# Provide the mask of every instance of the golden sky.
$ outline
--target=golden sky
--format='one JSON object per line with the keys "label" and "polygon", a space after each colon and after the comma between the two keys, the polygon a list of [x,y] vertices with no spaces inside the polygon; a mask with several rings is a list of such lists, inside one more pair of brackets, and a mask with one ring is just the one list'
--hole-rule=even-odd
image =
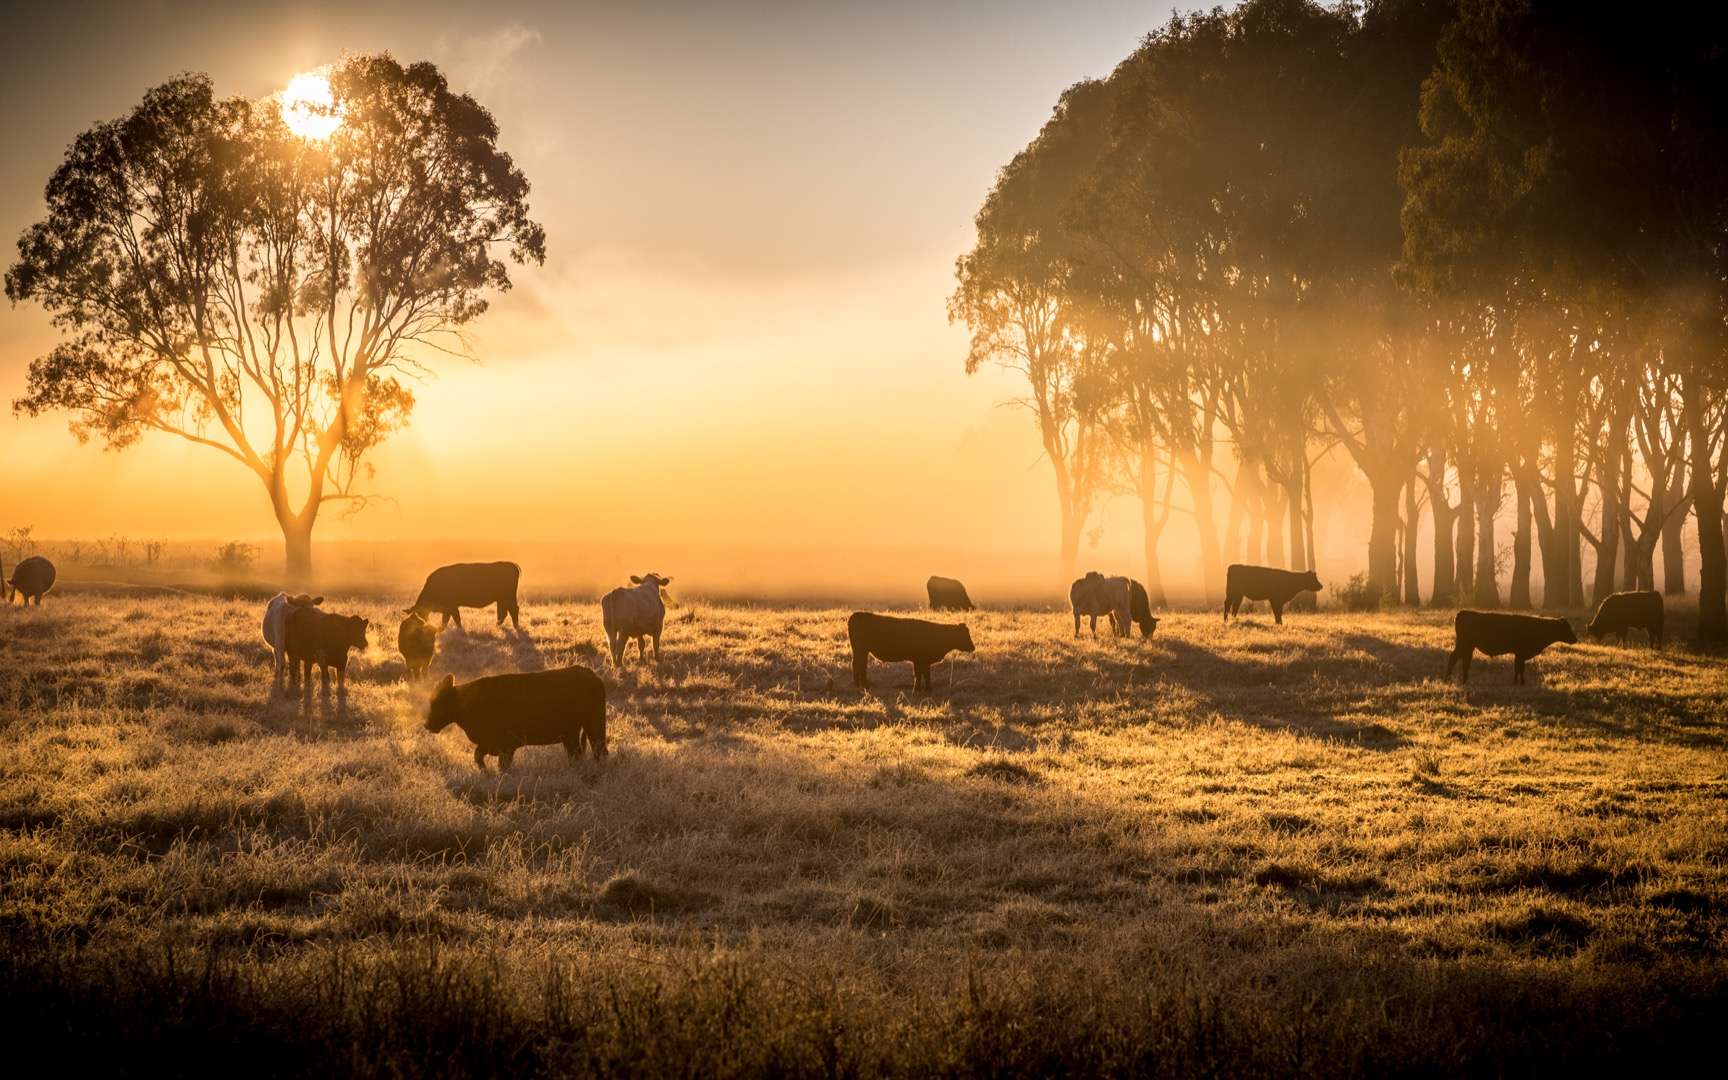
{"label": "golden sky", "polygon": [[[347,51],[390,51],[402,60],[431,59],[497,115],[502,140],[533,183],[533,213],[549,230],[546,266],[516,271],[517,287],[471,328],[479,365],[450,361],[422,386],[412,427],[375,455],[377,491],[395,499],[346,520],[327,510],[318,540],[499,537],[625,541],[644,536],[725,543],[923,545],[1047,553],[1054,559],[1055,499],[1026,414],[998,405],[1017,389],[1004,374],[964,375],[965,330],[946,323],[953,259],[971,243],[971,218],[999,168],[1037,132],[1064,86],[1106,72],[1167,14],[1165,4],[1111,2],[1086,5],[993,3],[903,4],[277,5],[51,5],[8,17],[0,76],[0,233],[13,238],[40,213],[42,187],[72,137],[94,122],[123,114],[148,87],[183,69],[208,71],[220,92],[262,96]],[[257,481],[221,456],[158,436],[120,455],[75,443],[60,415],[31,420],[0,413],[0,456],[6,471],[0,528],[31,523],[39,536],[276,537]],[[0,308],[0,398],[20,396],[27,364],[53,341],[39,307]],[[1138,550],[1133,506],[1116,511],[1123,551]]]}

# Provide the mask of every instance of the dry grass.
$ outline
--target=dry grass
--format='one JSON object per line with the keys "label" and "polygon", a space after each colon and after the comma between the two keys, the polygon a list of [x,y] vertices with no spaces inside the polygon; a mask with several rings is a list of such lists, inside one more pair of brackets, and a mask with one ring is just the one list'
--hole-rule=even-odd
{"label": "dry grass", "polygon": [[487,613],[442,639],[435,675],[587,663],[609,681],[611,760],[570,767],[558,747],[524,750],[510,775],[475,770],[462,733],[419,728],[427,688],[403,685],[389,605],[326,603],[374,618],[373,646],[350,667],[350,699],[273,702],[255,602],[65,596],[36,611],[0,610],[0,719],[11,750],[0,765],[0,1015],[26,1033],[52,1027],[70,1062],[173,1052],[188,1070],[397,1072],[976,1073],[1513,1071],[1675,1059],[1716,1034],[1728,981],[1728,665],[1682,648],[1560,647],[1534,662],[1529,687],[1510,686],[1510,662],[1479,662],[1469,689],[1441,680],[1451,629],[1442,615],[1296,615],[1281,629],[1261,617],[1223,628],[1213,613],[1168,616],[1153,643],[1073,640],[1062,614],[975,612],[976,655],[936,669],[933,695],[912,694],[910,665],[872,666],[873,692],[852,690],[842,611],[701,606],[673,611],[659,670],[603,663],[597,604],[529,604],[521,637],[491,629]]}

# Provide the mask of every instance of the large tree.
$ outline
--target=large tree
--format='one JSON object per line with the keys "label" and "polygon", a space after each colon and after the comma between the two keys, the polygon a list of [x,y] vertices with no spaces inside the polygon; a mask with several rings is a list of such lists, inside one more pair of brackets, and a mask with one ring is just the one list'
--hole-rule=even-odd
{"label": "large tree", "polygon": [[438,355],[465,352],[460,330],[511,282],[502,254],[519,263],[544,259],[544,231],[528,217],[528,182],[498,145],[493,116],[426,62],[405,67],[388,56],[354,56],[329,72],[330,102],[309,104],[327,122],[290,129],[280,99],[219,98],[203,75],[183,75],[149,91],[128,115],[80,134],[46,186],[47,215],[23,234],[5,286],[12,301],[36,300],[50,312],[62,340],[30,367],[27,392],[13,407],[27,413],[70,411],[74,434],[124,449],[152,431],[170,434],[228,456],[257,476],[282,531],[290,576],[310,574],[312,528],[328,502],[365,503],[366,453],[407,420],[414,401],[406,382]]}

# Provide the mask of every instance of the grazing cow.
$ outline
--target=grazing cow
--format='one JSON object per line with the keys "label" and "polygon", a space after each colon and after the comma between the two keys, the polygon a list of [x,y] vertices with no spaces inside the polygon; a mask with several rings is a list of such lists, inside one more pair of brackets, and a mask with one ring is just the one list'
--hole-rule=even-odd
{"label": "grazing cow", "polygon": [[440,630],[453,620],[458,628],[462,627],[460,608],[476,608],[496,604],[497,625],[501,627],[508,615],[515,630],[520,631],[518,593],[520,566],[512,562],[460,563],[440,567],[429,575],[416,601],[405,613],[418,613],[424,618],[435,612],[441,616]]}
{"label": "grazing cow", "polygon": [[930,668],[953,650],[972,652],[976,650],[966,624],[942,624],[919,619],[895,617],[866,612],[854,612],[846,624],[853,657],[854,684],[859,687],[868,687],[867,669],[870,656],[884,662],[913,662],[915,675],[914,690],[930,690]]}
{"label": "grazing cow", "polygon": [[500,771],[510,769],[515,751],[523,746],[562,744],[572,762],[581,757],[585,746],[592,749],[597,760],[607,757],[605,685],[595,672],[585,667],[573,666],[567,668],[481,677],[458,686],[448,673],[438,685],[429,707],[426,729],[436,734],[451,724],[459,726],[475,745],[474,760],[484,770],[487,756],[498,756]]}
{"label": "grazing cow", "polygon": [[624,650],[631,639],[637,642],[639,660],[645,660],[646,642],[651,636],[654,646],[656,664],[660,658],[660,639],[664,623],[665,605],[660,590],[673,579],[654,573],[630,577],[633,587],[618,587],[606,594],[601,601],[604,628],[615,666],[621,667]]}
{"label": "grazing cow", "polygon": [[1591,638],[1598,639],[1617,633],[1621,645],[1625,645],[1627,631],[1632,628],[1640,628],[1645,630],[1653,647],[1661,648],[1664,640],[1665,609],[1663,596],[1658,592],[1650,590],[1616,592],[1603,599],[1586,629]]}
{"label": "grazing cow", "polygon": [[1130,599],[1129,607],[1131,619],[1140,627],[1143,638],[1150,638],[1156,630],[1159,620],[1151,614],[1148,594],[1143,586],[1137,580],[1129,579]]}
{"label": "grazing cow", "polygon": [[338,691],[345,694],[345,673],[350,648],[366,648],[367,621],[361,616],[345,616],[328,613],[313,605],[289,606],[285,622],[285,647],[290,664],[290,684],[294,685],[303,678],[305,690],[310,694],[312,669],[315,665],[321,670],[323,688],[328,689],[331,669],[336,669]]}
{"label": "grazing cow", "polygon": [[1319,592],[1324,588],[1313,570],[1297,572],[1273,568],[1232,563],[1227,569],[1226,596],[1223,619],[1227,622],[1232,615],[1237,615],[1244,599],[1269,601],[1273,610],[1275,623],[1281,625],[1283,609],[1296,594],[1305,591]]}
{"label": "grazing cow", "polygon": [[931,576],[927,581],[928,606],[933,610],[971,611],[974,607],[963,584],[957,579],[935,576]]}
{"label": "grazing cow", "polygon": [[21,598],[25,606],[33,602],[39,607],[43,596],[52,588],[56,578],[56,568],[47,558],[38,555],[25,558],[15,566],[12,576],[6,583],[8,590],[5,599],[8,604],[16,597]]}
{"label": "grazing cow", "polygon": [[1106,577],[1093,570],[1073,583],[1069,592],[1074,620],[1074,635],[1079,637],[1081,616],[1090,616],[1090,630],[1095,638],[1098,616],[1108,616],[1113,632],[1118,636],[1131,635],[1131,594],[1130,579],[1123,577]]}
{"label": "grazing cow", "polygon": [[1576,644],[1577,639],[1570,622],[1564,618],[1490,611],[1460,610],[1455,619],[1455,646],[1448,660],[1447,677],[1451,677],[1454,667],[1462,660],[1462,682],[1468,682],[1473,653],[1477,651],[1490,656],[1512,654],[1515,658],[1513,683],[1523,683],[1526,662],[1554,643]]}
{"label": "grazing cow", "polygon": [[286,650],[286,626],[288,613],[295,607],[320,605],[324,598],[301,594],[290,595],[280,591],[267,602],[261,628],[262,636],[273,652],[273,686],[281,686]]}
{"label": "grazing cow", "polygon": [[426,674],[436,651],[437,629],[433,627],[418,613],[412,612],[399,624],[398,639],[399,649],[405,661],[405,679],[411,681]]}

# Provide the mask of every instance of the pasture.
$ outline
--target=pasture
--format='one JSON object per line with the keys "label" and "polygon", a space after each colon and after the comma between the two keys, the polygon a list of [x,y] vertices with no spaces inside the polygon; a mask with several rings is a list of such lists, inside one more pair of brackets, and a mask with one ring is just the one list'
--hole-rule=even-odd
{"label": "pasture", "polygon": [[912,666],[871,664],[871,691],[851,688],[844,611],[685,604],[669,610],[661,666],[609,665],[595,601],[524,600],[522,635],[492,628],[489,610],[441,637],[433,677],[585,663],[608,682],[611,760],[570,766],[558,747],[524,749],[510,774],[477,771],[462,732],[421,729],[430,682],[406,686],[393,637],[401,603],[326,601],[372,619],[371,646],[350,663],[348,699],[272,700],[257,601],[66,594],[36,610],[0,609],[0,1016],[65,1066],[173,1054],[186,1071],[422,1073],[948,1074],[1504,1072],[1655,1066],[1718,1042],[1728,983],[1728,666],[1683,644],[1691,627],[1676,619],[1669,647],[1558,646],[1532,662],[1529,686],[1511,686],[1511,659],[1478,659],[1469,688],[1444,682],[1450,613],[1253,615],[1223,627],[1216,611],[1169,613],[1152,642],[1073,638],[1065,611],[971,612],[978,652],[935,668],[933,694],[912,694]]}

